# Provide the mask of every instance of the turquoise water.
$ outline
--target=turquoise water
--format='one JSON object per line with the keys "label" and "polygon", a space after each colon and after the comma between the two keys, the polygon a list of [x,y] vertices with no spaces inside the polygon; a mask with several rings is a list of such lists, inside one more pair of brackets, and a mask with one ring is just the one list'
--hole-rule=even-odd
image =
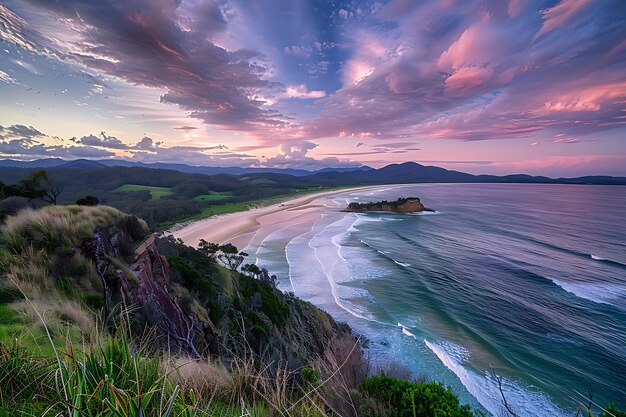
{"label": "turquoise water", "polygon": [[[349,192],[320,200],[321,219],[279,229],[254,248],[259,263],[277,273],[281,287],[311,301],[345,321],[370,341],[368,350],[374,362],[398,362],[415,372],[444,382],[460,393],[461,399],[498,416],[503,412],[498,388],[490,370],[503,377],[503,387],[509,402],[523,416],[569,416],[586,397],[589,383],[593,389],[593,399],[602,406],[611,400],[626,409],[626,187],[547,185],[434,184],[390,187]],[[389,200],[404,196],[416,196],[438,213],[421,215],[382,213],[352,214],[338,211],[350,202]]]}

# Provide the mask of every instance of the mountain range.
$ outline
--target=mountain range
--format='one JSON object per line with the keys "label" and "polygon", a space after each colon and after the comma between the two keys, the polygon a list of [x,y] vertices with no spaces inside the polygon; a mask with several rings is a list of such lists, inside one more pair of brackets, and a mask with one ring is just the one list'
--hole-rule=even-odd
{"label": "mountain range", "polygon": [[462,182],[473,183],[529,183],[626,185],[626,177],[604,176],[585,176],[570,178],[551,178],[544,176],[533,176],[525,174],[515,174],[502,176],[492,175],[478,175],[410,162],[391,164],[379,169],[364,166],[348,168],[326,168],[315,171],[299,169],[220,167],[198,166],[160,162],[152,163],[135,162],[115,159],[96,160],[80,159],[70,161],[58,158],[47,158],[30,161],[23,161],[7,159],[0,161],[0,167],[29,168],[90,169],[117,167],[131,167],[166,170],[172,170],[185,173],[210,175],[221,174],[239,175],[262,174],[281,174],[298,177],[308,177],[303,182],[327,185],[401,183],[431,182],[456,183]]}
{"label": "mountain range", "polygon": [[296,176],[306,176],[316,173],[332,171],[335,172],[345,172],[357,170],[369,170],[373,169],[367,166],[344,168],[325,168],[320,170],[312,171],[301,169],[259,168],[226,167],[196,166],[184,164],[156,162],[154,163],[147,163],[114,159],[92,160],[84,159],[70,160],[66,160],[59,158],[47,158],[30,161],[24,161],[8,159],[0,160],[0,167],[33,168],[99,168],[120,166],[123,167],[136,167],[173,170],[188,173],[197,173],[209,175],[220,174],[242,175],[253,173],[281,173]]}

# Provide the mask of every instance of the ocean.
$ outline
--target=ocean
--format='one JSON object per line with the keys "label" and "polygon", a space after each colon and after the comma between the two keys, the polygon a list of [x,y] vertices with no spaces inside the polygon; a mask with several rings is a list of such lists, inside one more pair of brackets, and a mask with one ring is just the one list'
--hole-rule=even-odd
{"label": "ocean", "polygon": [[[278,277],[279,287],[323,308],[340,321],[345,321],[368,340],[367,353],[374,362],[383,365],[399,364],[417,376],[426,376],[450,386],[464,402],[483,409],[494,416],[505,415],[495,375],[501,377],[503,390],[510,405],[521,416],[572,416],[581,401],[586,403],[590,385],[595,403],[605,405],[610,401],[626,409],[626,187],[608,186],[499,184],[425,184],[403,186],[385,186],[341,193],[313,201],[318,217],[303,213],[300,221],[290,222],[266,235],[262,241],[253,241],[246,251]],[[417,214],[371,213],[358,214],[341,212],[348,203],[387,200],[415,196],[436,213]]]}

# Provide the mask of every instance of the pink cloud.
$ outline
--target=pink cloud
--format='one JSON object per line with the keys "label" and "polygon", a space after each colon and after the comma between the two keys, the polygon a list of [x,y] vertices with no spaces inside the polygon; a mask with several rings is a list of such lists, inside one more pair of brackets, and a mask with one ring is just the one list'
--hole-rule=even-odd
{"label": "pink cloud", "polygon": [[585,86],[573,91],[569,90],[564,93],[558,92],[556,97],[554,97],[545,102],[544,109],[546,113],[553,112],[569,112],[592,111],[599,112],[602,108],[603,104],[623,104],[626,97],[626,81],[608,83],[603,85]]}
{"label": "pink cloud", "polygon": [[443,70],[447,70],[454,69],[465,66],[484,65],[488,64],[496,58],[500,53],[502,46],[498,39],[495,38],[493,31],[486,26],[486,22],[482,22],[471,26],[463,32],[459,39],[452,43],[444,53],[442,53],[438,61],[438,67]]}
{"label": "pink cloud", "polygon": [[445,90],[447,95],[457,97],[472,95],[475,89],[487,83],[493,76],[493,70],[488,67],[462,67],[457,70],[449,77],[445,80]]}
{"label": "pink cloud", "polygon": [[564,26],[575,17],[590,4],[590,0],[563,0],[559,3],[552,7],[542,11],[542,18],[544,21],[542,26],[535,36],[535,40],[542,35],[555,30]]}
{"label": "pink cloud", "polygon": [[507,13],[508,12],[509,17],[515,17],[520,15],[525,5],[525,0],[509,0]]}

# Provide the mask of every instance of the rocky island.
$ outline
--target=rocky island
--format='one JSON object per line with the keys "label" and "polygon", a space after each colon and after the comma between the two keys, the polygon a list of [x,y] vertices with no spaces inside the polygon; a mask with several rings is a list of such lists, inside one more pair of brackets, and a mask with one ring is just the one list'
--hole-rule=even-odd
{"label": "rocky island", "polygon": [[425,207],[417,197],[409,197],[407,198],[399,198],[395,201],[386,201],[363,203],[354,202],[349,204],[346,211],[351,212],[359,212],[384,211],[402,213],[425,212],[433,212],[434,210]]}

